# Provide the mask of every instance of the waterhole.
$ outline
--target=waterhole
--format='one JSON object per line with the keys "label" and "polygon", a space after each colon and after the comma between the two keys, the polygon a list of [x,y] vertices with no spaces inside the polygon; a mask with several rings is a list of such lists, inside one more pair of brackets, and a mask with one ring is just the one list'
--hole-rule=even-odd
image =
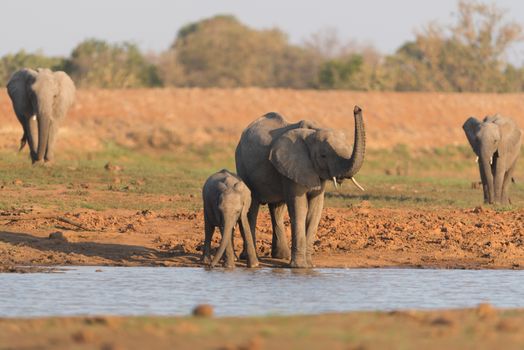
{"label": "waterhole", "polygon": [[294,314],[310,314],[364,310],[425,309],[473,307],[482,302],[488,302],[498,307],[524,307],[524,271],[496,270],[441,270],[419,269],[324,269],[304,270],[282,269],[243,269],[229,270],[221,269],[138,267],[68,267],[57,273],[0,274],[0,317],[19,317],[110,314],[117,315],[188,315],[195,305],[203,303],[213,304],[217,316],[285,315]]}

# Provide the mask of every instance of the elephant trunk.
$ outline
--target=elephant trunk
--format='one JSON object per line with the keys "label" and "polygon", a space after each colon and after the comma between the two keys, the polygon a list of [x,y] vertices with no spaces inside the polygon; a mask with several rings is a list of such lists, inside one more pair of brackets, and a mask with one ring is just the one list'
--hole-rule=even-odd
{"label": "elephant trunk", "polygon": [[481,154],[479,159],[480,163],[481,179],[486,182],[482,184],[485,193],[484,195],[485,199],[489,204],[493,204],[495,195],[494,194],[494,184],[492,171],[491,164],[492,160],[492,156],[491,152],[483,150]]}
{"label": "elephant trunk", "polygon": [[219,247],[210,265],[212,267],[216,266],[216,265],[220,260],[229,244],[232,244],[232,238],[234,227],[237,221],[233,220],[224,218],[223,223],[222,239]]}
{"label": "elephant trunk", "polygon": [[344,169],[343,178],[352,178],[360,169],[362,165],[364,160],[365,150],[365,131],[361,108],[355,105],[354,112],[354,119],[355,123],[354,136],[354,145],[351,157],[348,162]]}
{"label": "elephant trunk", "polygon": [[38,145],[37,150],[36,161],[43,161],[47,148],[53,110],[53,106],[54,98],[38,98],[38,112],[37,116],[38,128]]}

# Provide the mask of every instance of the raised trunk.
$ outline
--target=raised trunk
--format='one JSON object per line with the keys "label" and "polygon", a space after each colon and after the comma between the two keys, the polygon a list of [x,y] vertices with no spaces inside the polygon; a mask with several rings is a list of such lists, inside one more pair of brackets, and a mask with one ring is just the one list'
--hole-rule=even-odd
{"label": "raised trunk", "polygon": [[343,178],[352,178],[360,169],[362,165],[364,160],[365,150],[365,131],[361,108],[355,105],[354,112],[354,120],[355,124],[354,137],[354,145],[351,157],[348,161],[344,167],[344,171]]}
{"label": "raised trunk", "polygon": [[481,164],[480,166],[481,174],[481,178],[483,182],[483,188],[485,192],[484,196],[489,204],[493,204],[495,196],[494,195],[494,187],[493,176],[491,168],[490,160],[492,156],[490,152],[482,152],[479,160]]}
{"label": "raised trunk", "polygon": [[219,247],[212,261],[210,266],[213,267],[219,262],[228,246],[228,244],[232,244],[232,238],[234,227],[236,223],[234,220],[224,219],[224,224],[222,234],[222,239]]}

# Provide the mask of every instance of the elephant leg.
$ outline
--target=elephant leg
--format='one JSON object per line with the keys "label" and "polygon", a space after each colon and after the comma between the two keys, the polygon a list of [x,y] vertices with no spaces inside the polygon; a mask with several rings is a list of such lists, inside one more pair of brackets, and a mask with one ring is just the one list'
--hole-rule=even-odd
{"label": "elephant leg", "polygon": [[498,157],[494,159],[494,166],[495,164],[494,173],[494,202],[499,204],[502,203],[502,195],[504,179],[506,166],[504,161],[502,161],[500,157]]}
{"label": "elephant leg", "polygon": [[509,195],[509,187],[512,181],[513,174],[516,167],[516,161],[515,161],[505,174],[504,177],[501,202],[504,205],[510,205],[511,201]]}
{"label": "elephant leg", "polygon": [[[226,247],[225,256],[224,267],[229,268],[234,268],[235,266],[235,255],[233,247],[233,243],[234,227],[232,233],[232,234]],[[224,239],[224,235],[222,235],[222,239]]]}
{"label": "elephant leg", "polygon": [[251,268],[260,266],[259,264],[255,248],[254,249],[254,244],[250,230],[248,221],[245,215],[240,218],[239,223],[240,231],[246,247],[247,261],[247,266]]}
{"label": "elephant leg", "polygon": [[[252,199],[250,208],[249,209],[247,216],[249,223],[250,229],[255,250],[256,250],[256,225],[260,204],[252,195],[251,199]],[[243,249],[243,250],[240,255],[240,259],[246,259],[247,257],[247,250],[246,243],[244,240]]]}
{"label": "elephant leg", "polygon": [[209,220],[205,217],[205,238],[204,243],[203,254],[201,260],[202,263],[206,264],[210,264],[211,262],[211,256],[210,252],[211,246],[211,242],[215,227],[214,226],[210,224]]}
{"label": "elephant leg", "polygon": [[287,239],[285,233],[284,219],[285,207],[285,202],[279,203],[271,203],[268,205],[269,207],[273,231],[271,256],[274,258],[285,259],[290,259],[290,250],[288,246]]}
{"label": "elephant leg", "polygon": [[302,192],[298,187],[300,186],[290,180],[285,180],[286,182],[284,186],[286,201],[291,222],[292,240],[291,258],[290,267],[295,268],[305,268],[308,266],[306,258],[306,219],[308,207],[308,200],[305,191]]}
{"label": "elephant leg", "polygon": [[307,240],[306,260],[309,267],[314,267],[312,260],[313,248],[313,244],[316,238],[319,223],[321,218],[324,202],[324,191],[314,195],[309,198],[308,209],[306,221],[306,242]]}
{"label": "elephant leg", "polygon": [[58,131],[58,125],[56,121],[57,120],[51,120],[50,123],[48,141],[46,149],[44,158],[46,163],[47,162],[52,162],[54,159],[54,150],[56,139],[56,135]]}
{"label": "elephant leg", "polygon": [[489,192],[487,179],[482,166],[480,160],[478,164],[481,178],[483,193],[484,199],[484,203],[487,204],[489,203]]}
{"label": "elephant leg", "polygon": [[33,163],[36,162],[37,158],[38,131],[38,126],[36,118],[36,116],[30,116],[26,121],[27,133],[26,135],[28,144],[30,149],[30,153],[31,159]]}

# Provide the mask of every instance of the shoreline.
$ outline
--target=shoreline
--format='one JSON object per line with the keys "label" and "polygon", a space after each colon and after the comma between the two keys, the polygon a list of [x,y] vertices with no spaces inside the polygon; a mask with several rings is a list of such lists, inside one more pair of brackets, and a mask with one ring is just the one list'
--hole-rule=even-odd
{"label": "shoreline", "polygon": [[358,312],[311,315],[253,317],[155,317],[145,316],[129,317],[107,316],[33,318],[29,319],[12,318],[0,318],[0,341],[3,347],[12,348],[41,347],[59,349],[75,348],[98,349],[126,349],[130,348],[183,349],[285,349],[291,347],[311,349],[321,346],[337,349],[377,349],[388,347],[411,349],[421,348],[434,349],[442,348],[459,349],[466,347],[480,349],[503,348],[507,349],[518,348],[524,340],[524,309],[497,309],[488,304],[480,304],[477,308],[422,311],[418,310],[401,310],[386,312]]}

